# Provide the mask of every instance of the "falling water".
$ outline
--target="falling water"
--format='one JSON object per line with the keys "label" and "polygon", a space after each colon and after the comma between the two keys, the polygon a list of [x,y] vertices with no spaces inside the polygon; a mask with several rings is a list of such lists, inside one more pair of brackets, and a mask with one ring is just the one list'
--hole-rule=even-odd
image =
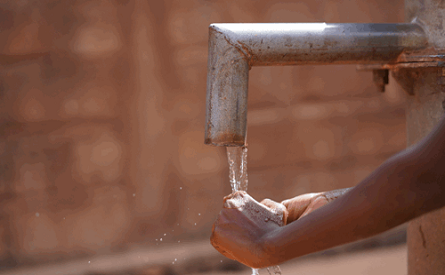
{"label": "falling water", "polygon": [[[232,189],[232,193],[239,191],[247,191],[248,184],[247,163],[247,146],[243,146],[241,147],[227,147],[227,154],[229,166],[229,176],[230,182]],[[281,271],[278,265],[267,269],[270,275],[272,275],[270,268],[274,273],[272,274],[281,275]],[[252,275],[259,275],[259,269],[252,268]]]}
{"label": "falling water", "polygon": [[248,184],[247,167],[247,146],[243,146],[241,147],[227,147],[227,152],[229,167],[229,176],[230,182],[232,189],[232,193],[239,191],[247,191]]}

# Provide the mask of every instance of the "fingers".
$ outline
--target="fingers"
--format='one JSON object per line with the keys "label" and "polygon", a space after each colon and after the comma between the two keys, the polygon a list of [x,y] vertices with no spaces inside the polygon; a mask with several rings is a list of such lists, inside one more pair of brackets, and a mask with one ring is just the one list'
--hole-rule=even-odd
{"label": "fingers", "polygon": [[276,205],[279,204],[279,203],[269,199],[265,199],[260,202],[260,203],[272,209],[276,208]]}
{"label": "fingers", "polygon": [[329,203],[332,196],[326,197],[325,193],[312,193],[298,196],[292,199],[286,200],[281,203],[287,208],[289,214],[288,219],[288,223],[292,222],[301,218],[305,216],[319,208]]}
{"label": "fingers", "polygon": [[321,207],[343,195],[347,192],[353,188],[347,188],[325,192],[319,193],[312,193],[298,196],[294,198],[287,200],[283,201],[282,203],[287,209],[289,213],[288,219],[288,223],[292,222],[300,218],[305,216],[315,210]]}
{"label": "fingers", "polygon": [[247,192],[243,191],[237,191],[235,192],[230,194],[224,197],[223,200],[224,202],[229,199],[231,199],[235,197],[239,196]]}
{"label": "fingers", "polygon": [[243,201],[244,197],[248,194],[245,191],[237,191],[234,193],[230,194],[223,199],[223,208],[238,208],[245,202]]}
{"label": "fingers", "polygon": [[282,203],[286,208],[288,212],[288,216],[287,221],[288,224],[294,221],[299,219],[304,212],[306,211],[313,199],[313,198],[317,196],[318,194],[313,193],[311,194],[307,194],[298,196],[294,198],[283,201]]}
{"label": "fingers", "polygon": [[329,202],[325,196],[321,195],[312,200],[309,204],[305,211],[301,215],[299,218],[301,218],[312,212],[317,209],[325,205]]}
{"label": "fingers", "polygon": [[282,220],[283,224],[281,225],[286,225],[288,222],[288,211],[286,207],[282,204],[269,199],[265,199],[261,201],[261,205],[262,204],[268,207],[273,210],[274,210],[275,213],[280,214],[282,213]]}
{"label": "fingers", "polygon": [[323,206],[329,202],[328,198],[322,193],[311,193],[309,194],[304,194],[288,200],[286,200],[281,203],[279,203],[269,199],[264,199],[261,203],[272,209],[275,209],[284,206],[286,210],[285,211],[284,217],[285,224],[288,224],[305,216],[315,210]]}

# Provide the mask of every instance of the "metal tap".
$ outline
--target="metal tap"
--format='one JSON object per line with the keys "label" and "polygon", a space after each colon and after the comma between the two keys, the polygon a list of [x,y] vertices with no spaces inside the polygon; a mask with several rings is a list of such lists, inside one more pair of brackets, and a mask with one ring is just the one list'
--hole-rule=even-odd
{"label": "metal tap", "polygon": [[421,26],[415,23],[387,24],[337,24],[315,23],[276,23],[272,24],[213,24],[209,26],[209,46],[207,88],[205,143],[222,146],[243,146],[246,138],[248,81],[250,67],[257,66],[292,65],[363,64],[381,64],[396,63],[402,53],[407,53],[425,48],[428,44],[426,35]]}

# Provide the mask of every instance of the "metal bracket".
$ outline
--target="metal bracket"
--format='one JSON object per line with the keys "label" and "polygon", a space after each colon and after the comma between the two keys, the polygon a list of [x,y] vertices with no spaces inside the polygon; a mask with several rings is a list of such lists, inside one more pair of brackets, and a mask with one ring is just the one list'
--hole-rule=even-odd
{"label": "metal bracket", "polygon": [[357,70],[364,71],[373,71],[373,80],[381,92],[385,92],[385,85],[388,84],[388,78],[389,70],[391,70],[393,76],[396,80],[408,94],[413,95],[413,82],[418,78],[419,74],[418,70],[428,68],[440,68],[438,78],[438,84],[445,85],[445,53],[436,51],[435,49],[429,48],[428,49],[403,53],[399,56],[395,62],[383,64],[375,64],[357,65]]}

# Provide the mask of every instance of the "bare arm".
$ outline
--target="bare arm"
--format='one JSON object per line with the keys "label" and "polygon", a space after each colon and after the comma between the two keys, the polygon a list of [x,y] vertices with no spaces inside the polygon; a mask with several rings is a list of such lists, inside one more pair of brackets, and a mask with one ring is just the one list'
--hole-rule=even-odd
{"label": "bare arm", "polygon": [[319,209],[308,215],[285,226],[266,233],[260,240],[269,258],[267,265],[275,265],[293,258],[372,236],[387,230],[426,213],[445,206],[445,121],[442,117],[441,121],[429,135],[416,145],[392,157],[354,188],[325,207]]}

